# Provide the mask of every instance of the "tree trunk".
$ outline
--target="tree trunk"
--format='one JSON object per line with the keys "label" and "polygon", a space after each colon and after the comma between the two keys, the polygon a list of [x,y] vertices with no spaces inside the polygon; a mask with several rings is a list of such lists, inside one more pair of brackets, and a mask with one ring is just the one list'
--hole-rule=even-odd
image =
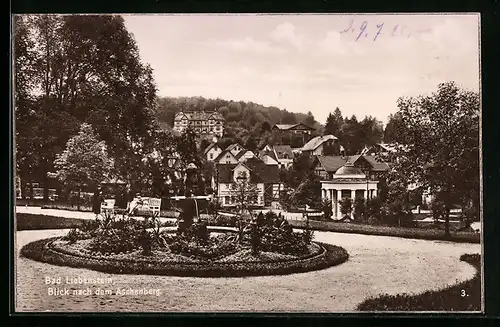
{"label": "tree trunk", "polygon": [[81,191],[81,187],[78,188],[77,203],[77,211],[80,211],[80,201]]}
{"label": "tree trunk", "polygon": [[47,204],[49,199],[49,178],[48,180],[46,169],[43,169],[43,177],[42,179],[44,187],[43,194],[43,199],[45,204]]}
{"label": "tree trunk", "polygon": [[445,236],[446,238],[450,237],[450,209],[447,207],[445,210]]}
{"label": "tree trunk", "polygon": [[21,178],[21,198],[24,200],[26,200],[26,195],[27,197],[26,190],[27,192],[26,187],[26,183],[25,178]]}

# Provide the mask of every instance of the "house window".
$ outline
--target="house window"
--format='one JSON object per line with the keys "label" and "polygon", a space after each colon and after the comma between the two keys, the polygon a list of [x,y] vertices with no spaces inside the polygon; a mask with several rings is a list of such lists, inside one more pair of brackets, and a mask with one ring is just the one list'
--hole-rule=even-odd
{"label": "house window", "polygon": [[213,159],[213,153],[210,153],[209,155],[210,159]]}

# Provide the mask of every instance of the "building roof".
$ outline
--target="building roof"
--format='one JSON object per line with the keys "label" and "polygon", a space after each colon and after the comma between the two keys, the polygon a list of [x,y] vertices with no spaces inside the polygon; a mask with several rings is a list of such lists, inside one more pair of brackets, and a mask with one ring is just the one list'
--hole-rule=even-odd
{"label": "building roof", "polygon": [[[292,148],[288,145],[275,145],[274,148],[275,153],[278,159],[293,159],[293,155]],[[289,158],[285,158],[285,154],[287,157]]]}
{"label": "building roof", "polygon": [[384,162],[380,162],[376,160],[375,156],[371,155],[366,155],[362,156],[372,165],[374,171],[385,171],[389,169],[389,165],[388,164]]}
{"label": "building roof", "polygon": [[242,156],[243,157],[247,152],[251,152],[253,155],[253,152],[249,150],[244,149],[240,151],[235,155],[236,160],[237,159],[240,160]]}
{"label": "building roof", "polygon": [[303,123],[298,123],[296,124],[276,124],[272,127],[275,128],[276,128],[280,130],[293,130],[291,129],[298,130],[314,130],[314,128],[306,125]]}
{"label": "building roof", "polygon": [[226,149],[227,150],[223,150],[214,160],[215,162],[219,162],[226,154],[230,154],[231,156],[235,157],[230,151]]}
{"label": "building roof", "polygon": [[[280,183],[279,174],[279,169],[275,166],[270,166],[265,164],[264,162],[257,158],[250,158],[245,162],[244,166],[250,170],[250,177],[252,183]],[[220,183],[233,183],[233,172],[236,167],[242,163],[238,164],[218,164],[217,167],[219,171],[219,179],[218,179]]]}
{"label": "building roof", "polygon": [[239,144],[237,143],[232,143],[234,144],[229,144],[231,145],[227,146],[225,150],[230,151],[237,146],[238,146],[243,149],[245,148],[243,147]]}
{"label": "building roof", "polygon": [[340,156],[317,156],[317,158],[319,162],[325,171],[328,172],[335,173],[340,167],[344,166],[347,161],[348,160],[344,157]]}
{"label": "building roof", "polygon": [[317,136],[308,141],[302,148],[302,151],[313,151],[320,146],[320,145],[329,140],[334,140],[338,139],[335,136],[331,135],[325,135],[323,136]]}
{"label": "building roof", "polygon": [[360,169],[354,166],[352,162],[347,162],[346,164],[341,167],[335,172],[335,176],[353,175],[357,175],[361,176],[362,175],[366,177]]}
{"label": "building roof", "polygon": [[334,173],[340,168],[347,164],[353,164],[361,157],[368,161],[369,164],[373,167],[372,170],[375,171],[385,171],[389,169],[389,164],[377,161],[374,156],[362,155],[356,155],[354,156],[350,156],[346,157],[342,156],[316,156],[319,162],[325,171],[330,173]]}
{"label": "building roof", "polygon": [[185,118],[189,120],[207,120],[211,119],[216,120],[224,120],[224,119],[221,114],[217,111],[182,111],[175,114],[175,120],[181,120]]}
{"label": "building roof", "polygon": [[275,155],[274,151],[270,151],[262,150],[259,152],[259,158],[261,159],[266,155],[268,156],[277,162],[278,160]]}
{"label": "building roof", "polygon": [[216,146],[220,148],[217,144],[218,143],[210,143],[204,151],[205,156],[210,150],[211,149],[215,147]]}

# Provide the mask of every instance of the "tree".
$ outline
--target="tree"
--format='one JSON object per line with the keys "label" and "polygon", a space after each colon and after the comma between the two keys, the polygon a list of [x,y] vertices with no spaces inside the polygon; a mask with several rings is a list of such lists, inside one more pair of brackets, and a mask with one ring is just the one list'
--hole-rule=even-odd
{"label": "tree", "polygon": [[326,135],[333,135],[338,137],[340,130],[341,127],[344,122],[340,109],[337,107],[332,115],[332,112],[328,115],[324,131],[325,136]]}
{"label": "tree", "polygon": [[396,139],[397,144],[404,145],[398,147],[398,159],[394,168],[398,170],[407,183],[415,183],[425,189],[429,189],[432,195],[438,195],[445,208],[445,233],[449,237],[449,212],[454,204],[465,204],[469,203],[479,210],[479,96],[477,92],[462,90],[453,82],[439,84],[437,92],[427,96],[400,98],[398,102],[399,113],[404,127]]}
{"label": "tree", "polygon": [[352,200],[349,196],[348,198],[344,198],[339,201],[340,207],[340,212],[345,216],[343,217],[348,216],[351,214],[353,205]]}
{"label": "tree", "polygon": [[106,179],[110,177],[112,161],[108,156],[107,148],[104,142],[99,140],[95,134],[91,125],[83,123],[81,126],[79,133],[68,140],[65,150],[60,154],[57,155],[54,165],[57,171],[49,174],[61,181],[65,185],[70,188],[75,188],[78,192],[78,199],[82,190],[84,186],[93,186],[98,185]]}
{"label": "tree", "polygon": [[[33,100],[32,111],[21,100],[16,111],[16,125],[21,126],[19,133],[19,151],[17,160],[23,161],[28,156],[26,152],[36,152],[35,171],[39,171],[41,178],[46,178],[46,172],[52,170],[55,154],[62,150],[68,139],[77,132],[81,122],[90,123],[101,138],[107,143],[118,169],[125,175],[137,167],[138,161],[133,144],[144,143],[154,128],[153,110],[156,105],[156,88],[153,81],[151,68],[141,62],[138,49],[132,36],[126,29],[122,17],[113,15],[37,15],[23,17],[27,24],[17,24],[19,39],[26,40],[25,44],[32,59],[28,61],[23,59],[27,69],[18,71],[18,78],[29,78],[29,94]],[[32,119],[23,121],[22,111],[32,113]],[[48,184],[44,183],[44,198],[48,197]],[[27,140],[34,139],[35,149]],[[21,170],[29,170],[24,163]]]}
{"label": "tree", "polygon": [[[258,189],[255,184],[250,182],[250,176],[247,176],[246,172],[241,172],[236,178],[237,182],[231,184],[230,191],[231,196],[235,198],[235,202],[237,203],[240,208],[240,213],[238,226],[239,228],[239,238],[241,242],[244,230],[249,221],[251,217],[251,210],[248,210],[247,203],[256,203],[258,195]],[[247,210],[248,214],[246,214],[245,209]]]}
{"label": "tree", "polygon": [[385,143],[391,143],[399,138],[401,136],[399,136],[403,131],[404,126],[402,121],[401,116],[398,112],[394,114],[390,114],[389,117],[387,125],[386,124],[383,136],[383,139]]}

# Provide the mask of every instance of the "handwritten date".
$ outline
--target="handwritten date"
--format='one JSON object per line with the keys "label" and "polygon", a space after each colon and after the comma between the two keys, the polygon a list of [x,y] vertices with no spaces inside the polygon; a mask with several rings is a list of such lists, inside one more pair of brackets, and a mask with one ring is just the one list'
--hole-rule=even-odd
{"label": "handwritten date", "polygon": [[[412,32],[406,26],[402,25],[396,24],[392,26],[385,26],[386,23],[370,24],[366,21],[361,22],[361,24],[355,24],[354,20],[351,20],[349,26],[345,29],[340,31],[341,34],[353,34],[355,37],[355,42],[363,38],[367,39],[368,38],[372,39],[372,41],[376,41],[380,35],[388,35],[392,37],[405,37],[409,38],[412,36]],[[421,30],[417,33],[423,33],[429,30]]]}

